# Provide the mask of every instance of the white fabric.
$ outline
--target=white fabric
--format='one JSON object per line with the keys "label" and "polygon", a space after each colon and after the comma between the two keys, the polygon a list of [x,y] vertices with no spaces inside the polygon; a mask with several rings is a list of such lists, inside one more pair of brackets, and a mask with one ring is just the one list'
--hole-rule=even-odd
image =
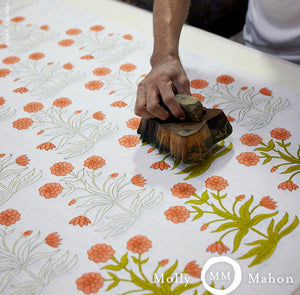
{"label": "white fabric", "polygon": [[243,32],[244,41],[246,45],[280,57],[287,60],[300,64],[300,0],[288,0],[284,1],[278,0],[249,0],[247,16]]}

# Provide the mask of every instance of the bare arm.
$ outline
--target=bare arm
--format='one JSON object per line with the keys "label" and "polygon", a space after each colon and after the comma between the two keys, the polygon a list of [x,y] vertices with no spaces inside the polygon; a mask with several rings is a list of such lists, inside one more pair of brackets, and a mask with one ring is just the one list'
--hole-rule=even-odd
{"label": "bare arm", "polygon": [[[183,111],[175,99],[174,93],[190,94],[189,83],[185,72],[180,61],[178,51],[179,39],[182,27],[188,12],[190,4],[190,0],[154,0],[153,16],[154,38],[154,50],[150,61],[152,69],[145,79],[139,83],[135,109],[135,113],[140,116],[147,118],[157,117],[163,120],[170,118],[170,111],[176,118],[184,119],[185,115]],[[162,101],[166,108],[160,105]]]}

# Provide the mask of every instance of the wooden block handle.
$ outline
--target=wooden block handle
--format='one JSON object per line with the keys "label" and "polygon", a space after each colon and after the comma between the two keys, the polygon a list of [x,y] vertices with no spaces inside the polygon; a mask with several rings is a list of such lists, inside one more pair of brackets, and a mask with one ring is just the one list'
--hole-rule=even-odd
{"label": "wooden block handle", "polygon": [[203,109],[202,104],[197,97],[186,95],[180,94],[176,94],[175,98],[180,105],[181,107],[184,111],[187,117],[192,121],[196,122],[200,122],[202,119],[203,113]]}

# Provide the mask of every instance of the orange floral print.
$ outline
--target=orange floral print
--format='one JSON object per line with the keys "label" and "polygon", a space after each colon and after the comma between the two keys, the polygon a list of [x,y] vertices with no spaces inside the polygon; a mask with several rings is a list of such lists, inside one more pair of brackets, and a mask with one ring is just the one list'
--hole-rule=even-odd
{"label": "orange floral print", "polygon": [[25,236],[30,236],[31,235],[33,231],[31,230],[27,230],[29,231],[26,231],[22,234]]}
{"label": "orange floral print", "polygon": [[40,134],[44,133],[44,130],[40,130],[37,134],[38,135],[42,135]]}
{"label": "orange floral print", "polygon": [[84,295],[85,294],[97,293],[101,287],[103,287],[104,282],[104,278],[102,277],[100,273],[90,272],[91,273],[86,273],[76,280],[77,288],[79,290],[83,291]]}
{"label": "orange floral print", "polygon": [[137,253],[142,254],[148,251],[152,246],[152,242],[147,237],[140,235],[136,235],[136,236],[130,239],[127,243],[127,248],[128,250],[134,252],[132,253]]}
{"label": "orange floral print", "polygon": [[86,226],[90,223],[91,223],[90,219],[84,216],[80,216],[73,218],[69,223],[69,224],[78,225],[81,227]]}
{"label": "orange floral print", "polygon": [[104,27],[101,25],[95,25],[91,27],[90,26],[90,30],[96,32],[98,32],[104,30]]}
{"label": "orange floral print", "polygon": [[241,201],[241,200],[245,199],[245,194],[243,194],[238,196],[237,195],[237,199]]}
{"label": "orange floral print", "polygon": [[57,147],[52,143],[50,142],[46,142],[44,143],[43,143],[37,146],[37,149],[49,151],[47,150],[52,150]]}
{"label": "orange floral print", "polygon": [[40,52],[38,52],[30,54],[28,58],[34,60],[39,60],[45,57],[45,54]]}
{"label": "orange floral print", "polygon": [[142,174],[137,174],[139,175],[136,175],[131,178],[131,182],[135,185],[140,187],[144,187],[146,184],[146,180],[145,178],[140,175]]}
{"label": "orange floral print", "polygon": [[64,176],[70,173],[74,168],[75,167],[71,164],[66,162],[59,162],[50,167],[51,173],[57,176]]}
{"label": "orange floral print", "polygon": [[104,244],[97,244],[93,246],[92,245],[91,249],[87,251],[88,257],[88,259],[94,261],[95,263],[106,262],[114,256],[115,252],[115,251],[110,245]]}
{"label": "orange floral print", "polygon": [[207,224],[203,224],[201,228],[199,229],[202,231],[206,230],[208,227],[208,225]]}
{"label": "orange floral print", "polygon": [[291,133],[287,130],[283,128],[277,128],[273,129],[270,133],[271,137],[278,140],[284,140],[288,139],[291,135]]}
{"label": "orange floral print", "polygon": [[19,16],[12,18],[11,21],[16,23],[21,22],[25,20],[25,18],[21,16]]}
{"label": "orange floral print", "polygon": [[236,119],[230,116],[226,116],[229,122],[234,122],[235,120]]}
{"label": "orange floral print", "polygon": [[99,112],[95,112],[93,115],[93,118],[97,120],[101,121],[105,119],[105,115],[100,111],[97,111]]}
{"label": "orange floral print", "polygon": [[216,81],[219,83],[224,84],[230,84],[235,81],[234,78],[228,75],[220,75],[222,76],[217,77]]}
{"label": "orange floral print", "polygon": [[198,264],[197,265],[195,261],[192,261],[188,263],[187,264],[185,267],[185,271],[191,276],[195,278],[200,278],[201,276],[202,267],[201,269]]}
{"label": "orange floral print", "polygon": [[130,63],[124,63],[126,64],[122,64],[120,67],[120,70],[127,72],[130,72],[135,70],[136,68],[136,66],[134,64]]}
{"label": "orange floral print", "polygon": [[119,139],[119,141],[120,145],[121,145],[127,148],[134,147],[138,144],[139,144],[140,140],[140,138],[138,136],[134,135],[124,135],[123,137]]}
{"label": "orange floral print", "polygon": [[276,206],[276,203],[278,203],[272,200],[274,199],[272,199],[268,196],[266,196],[262,198],[260,202],[260,205],[265,207],[266,208],[271,210],[275,210]]}
{"label": "orange floral print", "polygon": [[218,105],[216,104],[212,106],[213,109],[217,109],[218,107]]}
{"label": "orange floral print", "polygon": [[205,181],[205,186],[210,189],[220,191],[224,189],[228,186],[228,181],[222,177],[218,176],[213,176],[209,178]]}
{"label": "orange floral print", "polygon": [[0,44],[0,49],[8,48],[7,47],[7,45],[5,44]]}
{"label": "orange floral print", "polygon": [[171,207],[167,210],[166,210],[164,214],[166,217],[166,219],[171,221],[174,223],[184,223],[190,216],[190,212],[186,207],[182,206],[175,206]]}
{"label": "orange floral print", "polygon": [[22,94],[28,92],[29,90],[25,87],[22,87],[18,88],[12,91],[15,93],[19,93]]}
{"label": "orange floral print", "polygon": [[68,98],[64,97],[63,97],[56,99],[53,103],[54,106],[62,108],[69,106],[72,102],[72,100]]}
{"label": "orange floral print", "polygon": [[16,163],[20,166],[25,166],[29,163],[30,159],[25,155],[21,155],[23,156],[19,156],[16,160]]}
{"label": "orange floral print", "polygon": [[250,166],[255,166],[259,161],[259,156],[257,155],[253,152],[244,152],[237,156],[236,158],[240,164],[244,164],[244,165],[249,167]]}
{"label": "orange floral print", "polygon": [[169,263],[169,259],[164,259],[159,262],[159,263],[161,266],[165,266]]}
{"label": "orange floral print", "polygon": [[55,198],[62,192],[63,188],[59,183],[48,183],[39,188],[39,192],[40,196],[42,196],[47,199],[54,198]]}
{"label": "orange floral print", "polygon": [[137,130],[139,126],[141,119],[142,118],[133,118],[129,120],[126,123],[127,127],[133,130]]}
{"label": "orange floral print", "polygon": [[35,113],[43,109],[44,107],[45,106],[41,103],[37,102],[32,102],[30,103],[29,103],[23,107],[24,111],[30,113]]}
{"label": "orange floral print", "polygon": [[6,210],[1,212],[0,215],[0,224],[3,225],[9,226],[16,223],[16,222],[20,220],[20,217],[21,215],[17,210],[13,209],[8,209]]}
{"label": "orange floral print", "polygon": [[20,58],[16,56],[10,56],[5,58],[1,61],[5,64],[14,64],[20,61]]}
{"label": "orange floral print", "polygon": [[54,232],[50,234],[45,238],[46,243],[51,247],[56,248],[58,248],[61,243],[62,239],[57,233],[58,232]]}
{"label": "orange floral print", "polygon": [[110,90],[109,95],[111,95],[115,93],[114,89],[113,91],[111,91]]}
{"label": "orange floral print", "polygon": [[122,101],[115,101],[117,102],[113,102],[111,105],[111,106],[116,107],[123,108],[121,107],[126,107],[127,105],[128,104]]}
{"label": "orange floral print", "polygon": [[73,28],[68,30],[65,32],[67,35],[77,35],[81,33],[83,31],[77,28]]}
{"label": "orange floral print", "polygon": [[67,63],[63,65],[63,68],[67,70],[71,70],[75,67],[70,63]]}
{"label": "orange floral print", "polygon": [[7,154],[3,153],[1,155],[0,153],[0,158],[2,158]]}
{"label": "orange floral print", "polygon": [[221,256],[222,253],[227,253],[228,250],[229,252],[229,248],[221,242],[216,242],[212,244],[208,246],[209,247],[205,250],[208,252],[210,251],[212,253],[218,252]]}
{"label": "orange floral print", "polygon": [[98,156],[94,156],[87,158],[84,162],[84,167],[95,170],[100,168],[104,166],[106,162],[105,161],[102,157]]}
{"label": "orange floral print", "polygon": [[68,47],[74,44],[76,42],[72,39],[66,39],[59,41],[58,44],[63,47]]}
{"label": "orange floral print", "polygon": [[249,88],[245,86],[246,87],[241,87],[241,90],[247,90]]}
{"label": "orange floral print", "polygon": [[129,34],[127,34],[122,37],[127,40],[132,40],[133,38],[133,36]]}
{"label": "orange floral print", "polygon": [[259,90],[260,93],[266,96],[272,96],[272,91],[271,91],[267,88],[263,88]]}
{"label": "orange floral print", "polygon": [[249,146],[257,146],[262,140],[262,139],[259,135],[251,133],[252,134],[245,134],[241,137],[240,138],[240,142],[241,140],[242,144]]}
{"label": "orange floral print", "polygon": [[30,118],[22,118],[20,119],[19,119],[13,122],[13,127],[19,130],[26,129],[27,129],[35,122]]}
{"label": "orange floral print", "polygon": [[204,97],[203,95],[196,93],[194,93],[191,95],[198,98],[200,102],[203,102],[205,98]]}
{"label": "orange floral print", "polygon": [[118,173],[113,173],[109,176],[113,178],[114,178],[118,176],[120,174]]}
{"label": "orange floral print", "polygon": [[5,77],[11,73],[11,71],[9,69],[3,68],[4,69],[0,69],[0,78],[1,78]]}
{"label": "orange floral print", "polygon": [[166,171],[169,167],[170,169],[170,165],[164,161],[158,161],[160,162],[156,162],[151,165],[150,168],[156,169],[160,169],[162,171],[166,169]]}
{"label": "orange floral print", "polygon": [[196,189],[193,185],[186,183],[180,183],[176,184],[170,189],[172,193],[173,196],[183,199],[181,198],[188,198],[193,194],[195,193]]}
{"label": "orange floral print", "polygon": [[94,81],[87,82],[85,85],[85,88],[93,91],[94,90],[98,90],[104,86],[102,85],[104,85],[102,81],[98,80],[94,80]]}
{"label": "orange floral print", "polygon": [[210,84],[205,80],[199,79],[195,79],[191,81],[190,84],[191,87],[197,89],[202,89],[208,86]]}
{"label": "orange floral print", "polygon": [[0,106],[4,105],[6,101],[3,97],[0,97]]}
{"label": "orange floral print", "polygon": [[155,149],[156,148],[151,148],[146,152],[148,153],[152,153]]}
{"label": "orange floral print", "polygon": [[44,26],[40,26],[41,31],[42,30],[46,30],[44,31],[49,30],[49,26],[47,25],[42,25]]}
{"label": "orange floral print", "polygon": [[94,59],[94,56],[90,55],[85,55],[80,58],[81,59],[89,60]]}
{"label": "orange floral print", "polygon": [[286,190],[287,189],[290,191],[296,190],[300,187],[291,181],[287,181],[282,183],[281,182],[278,186],[278,189]]}
{"label": "orange floral print", "polygon": [[76,114],[78,114],[82,113],[82,110],[79,110],[75,111]]}
{"label": "orange floral print", "polygon": [[93,74],[97,76],[105,76],[109,74],[110,72],[111,74],[111,70],[109,68],[105,67],[99,67],[93,70]]}
{"label": "orange floral print", "polygon": [[77,202],[75,201],[77,200],[73,199],[68,203],[68,206],[71,206]]}

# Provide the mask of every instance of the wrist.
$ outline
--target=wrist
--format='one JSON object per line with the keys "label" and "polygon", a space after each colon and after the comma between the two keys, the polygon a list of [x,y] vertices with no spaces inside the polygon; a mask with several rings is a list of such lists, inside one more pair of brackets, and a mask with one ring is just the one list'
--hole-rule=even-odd
{"label": "wrist", "polygon": [[153,68],[156,64],[161,63],[176,61],[179,61],[179,57],[178,52],[174,51],[166,52],[162,50],[161,50],[158,52],[154,51],[150,59],[150,63]]}

